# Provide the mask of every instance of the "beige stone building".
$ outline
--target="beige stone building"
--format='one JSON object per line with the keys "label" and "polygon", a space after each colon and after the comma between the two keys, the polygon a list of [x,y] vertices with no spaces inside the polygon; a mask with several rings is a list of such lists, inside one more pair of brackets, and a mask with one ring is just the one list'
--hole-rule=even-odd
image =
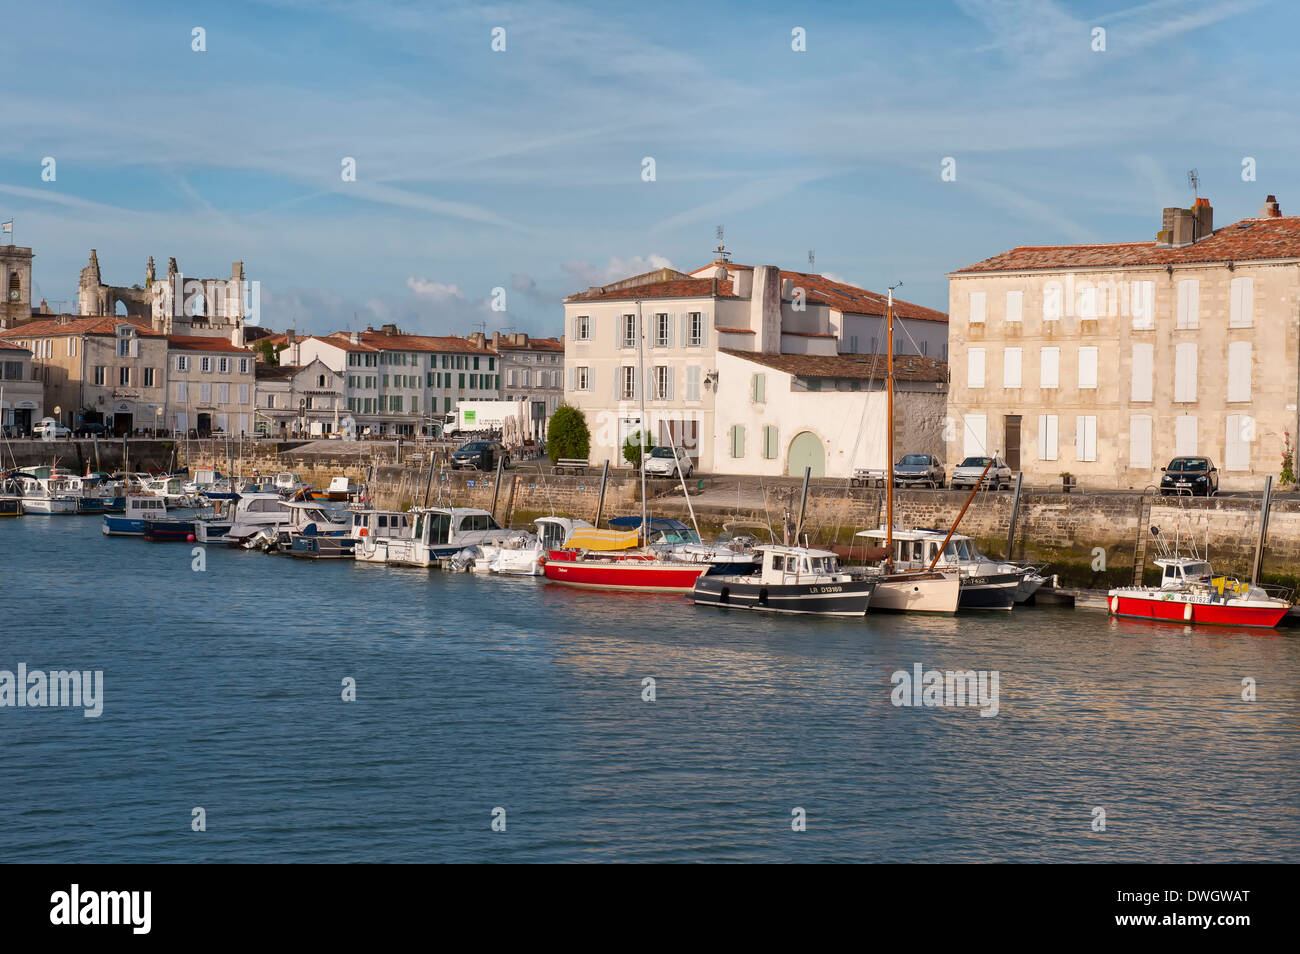
{"label": "beige stone building", "polygon": [[254,355],[220,337],[196,335],[169,335],[167,339],[167,403],[165,428],[180,434],[193,432],[198,436],[252,436],[253,420],[255,394]]}
{"label": "beige stone building", "polygon": [[523,333],[504,334],[496,332],[485,342],[487,347],[499,356],[500,389],[505,401],[525,401],[529,407],[529,429],[534,437],[544,439],[549,418],[564,397],[564,338],[535,338]]}
{"label": "beige stone building", "polygon": [[166,400],[167,338],[151,329],[146,319],[62,315],[47,319],[38,319],[0,332],[0,339],[31,350],[34,375],[44,387],[45,414],[74,429],[86,420],[102,419],[112,433],[129,433],[157,428]]}
{"label": "beige stone building", "polygon": [[6,435],[14,436],[30,433],[33,425],[39,422],[44,415],[44,387],[33,373],[32,354],[26,347],[0,339],[0,430]]}
{"label": "beige stone building", "polygon": [[[643,428],[639,406],[644,388],[647,420],[644,426],[653,443],[683,446],[699,471],[731,473],[801,473],[805,464],[817,475],[847,475],[851,467],[884,457],[873,438],[863,442],[860,428],[841,427],[844,415],[858,422],[868,403],[867,392],[878,388],[884,373],[884,337],[868,335],[870,319],[885,314],[885,299],[878,294],[816,275],[734,264],[723,257],[691,274],[662,269],[573,295],[565,300],[566,403],[583,410],[592,433],[591,459],[622,466],[622,445],[629,436]],[[896,331],[909,353],[940,364],[947,337],[946,314],[895,299]],[[863,417],[883,440],[884,430],[878,409]],[[770,376],[773,388],[756,401],[753,389]],[[880,358],[873,389],[868,372],[872,355]],[[820,362],[772,361],[786,356],[826,359]],[[906,433],[907,422],[899,416],[898,433]],[[644,371],[638,349],[644,336]]]}
{"label": "beige stone building", "polygon": [[1192,209],[1167,208],[1155,241],[1099,245],[1018,247],[950,274],[950,386],[947,455],[950,465],[964,456],[1000,452],[1034,484],[1059,484],[1061,472],[1072,473],[1084,487],[1139,489],[1159,483],[1160,468],[1177,455],[1209,456],[1219,468],[1221,490],[1260,489],[1265,474],[1278,474],[1286,432],[1296,437],[1300,311],[1300,217],[1284,217],[1271,195],[1258,216],[1215,229],[1209,202],[1200,198]]}

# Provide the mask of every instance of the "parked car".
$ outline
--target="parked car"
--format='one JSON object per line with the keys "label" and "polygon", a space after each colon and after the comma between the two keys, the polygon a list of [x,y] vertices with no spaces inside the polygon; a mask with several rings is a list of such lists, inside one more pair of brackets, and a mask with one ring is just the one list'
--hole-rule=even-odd
{"label": "parked car", "polygon": [[1166,467],[1161,469],[1163,475],[1160,482],[1160,494],[1165,495],[1181,494],[1210,496],[1217,493],[1219,488],[1219,480],[1218,469],[1208,457],[1174,457]]}
{"label": "parked car", "polygon": [[503,445],[496,441],[476,440],[465,443],[451,455],[450,463],[453,468],[487,470],[494,469],[498,458],[502,458],[504,468],[510,465],[510,457]]}
{"label": "parked car", "polygon": [[95,436],[101,436],[107,433],[107,429],[103,423],[95,422],[82,422],[78,428],[79,434],[84,437]]}
{"label": "parked car", "polygon": [[684,449],[667,446],[656,446],[643,459],[643,467],[647,476],[660,476],[676,478],[679,463],[683,477],[689,478],[693,473],[693,463]]}
{"label": "parked car", "polygon": [[945,469],[936,456],[927,454],[907,454],[902,457],[894,467],[893,478],[895,486],[922,485],[941,489],[945,483]]}
{"label": "parked car", "polygon": [[974,487],[987,466],[988,471],[981,486],[985,489],[995,490],[1010,489],[1014,478],[1013,470],[1000,458],[992,458],[992,467],[989,457],[967,457],[954,469],[949,485],[954,489]]}
{"label": "parked car", "polygon": [[58,438],[72,436],[69,428],[59,423],[53,417],[45,417],[33,427],[33,436],[44,439],[49,437]]}

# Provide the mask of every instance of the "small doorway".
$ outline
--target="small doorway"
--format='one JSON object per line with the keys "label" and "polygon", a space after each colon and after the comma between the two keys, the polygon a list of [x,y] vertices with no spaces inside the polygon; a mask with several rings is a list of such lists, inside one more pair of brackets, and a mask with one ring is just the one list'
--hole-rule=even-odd
{"label": "small doorway", "polygon": [[1006,415],[1005,420],[1004,445],[1005,451],[1004,456],[1008,467],[1014,471],[1019,471],[1021,467],[1020,457],[1021,435],[1021,425],[1022,417],[1018,415]]}
{"label": "small doorway", "polygon": [[805,431],[798,434],[791,443],[788,456],[788,466],[787,471],[789,476],[802,477],[806,469],[811,469],[811,477],[825,477],[825,454],[821,439],[811,432]]}
{"label": "small doorway", "polygon": [[118,436],[131,433],[133,420],[133,415],[128,413],[118,412],[113,415],[112,420],[113,433]]}
{"label": "small doorway", "polygon": [[210,413],[198,413],[196,416],[196,426],[198,437],[210,437],[212,432],[212,417]]}

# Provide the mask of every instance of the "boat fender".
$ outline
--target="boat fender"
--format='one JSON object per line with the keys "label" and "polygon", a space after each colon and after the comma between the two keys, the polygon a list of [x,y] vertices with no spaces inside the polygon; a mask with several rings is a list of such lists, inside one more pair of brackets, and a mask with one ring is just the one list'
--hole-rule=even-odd
{"label": "boat fender", "polygon": [[1191,603],[1186,603],[1184,610],[1184,619],[1191,622],[1193,615],[1193,608]]}
{"label": "boat fender", "polygon": [[1110,609],[1112,613],[1117,613],[1119,606],[1119,598],[1116,596],[1112,596],[1110,600]]}
{"label": "boat fender", "polygon": [[359,532],[359,535],[362,537],[368,536],[368,528],[362,527]]}

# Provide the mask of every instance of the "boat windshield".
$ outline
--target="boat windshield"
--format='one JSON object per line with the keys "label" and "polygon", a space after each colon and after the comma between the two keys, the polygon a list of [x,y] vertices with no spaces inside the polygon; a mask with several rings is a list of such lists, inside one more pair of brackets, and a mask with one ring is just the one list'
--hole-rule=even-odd
{"label": "boat windshield", "polygon": [[949,542],[944,552],[945,559],[966,561],[973,558],[966,541],[962,540],[954,540]]}
{"label": "boat windshield", "polygon": [[831,557],[813,557],[811,560],[811,571],[813,574],[828,575],[835,573],[835,558]]}

